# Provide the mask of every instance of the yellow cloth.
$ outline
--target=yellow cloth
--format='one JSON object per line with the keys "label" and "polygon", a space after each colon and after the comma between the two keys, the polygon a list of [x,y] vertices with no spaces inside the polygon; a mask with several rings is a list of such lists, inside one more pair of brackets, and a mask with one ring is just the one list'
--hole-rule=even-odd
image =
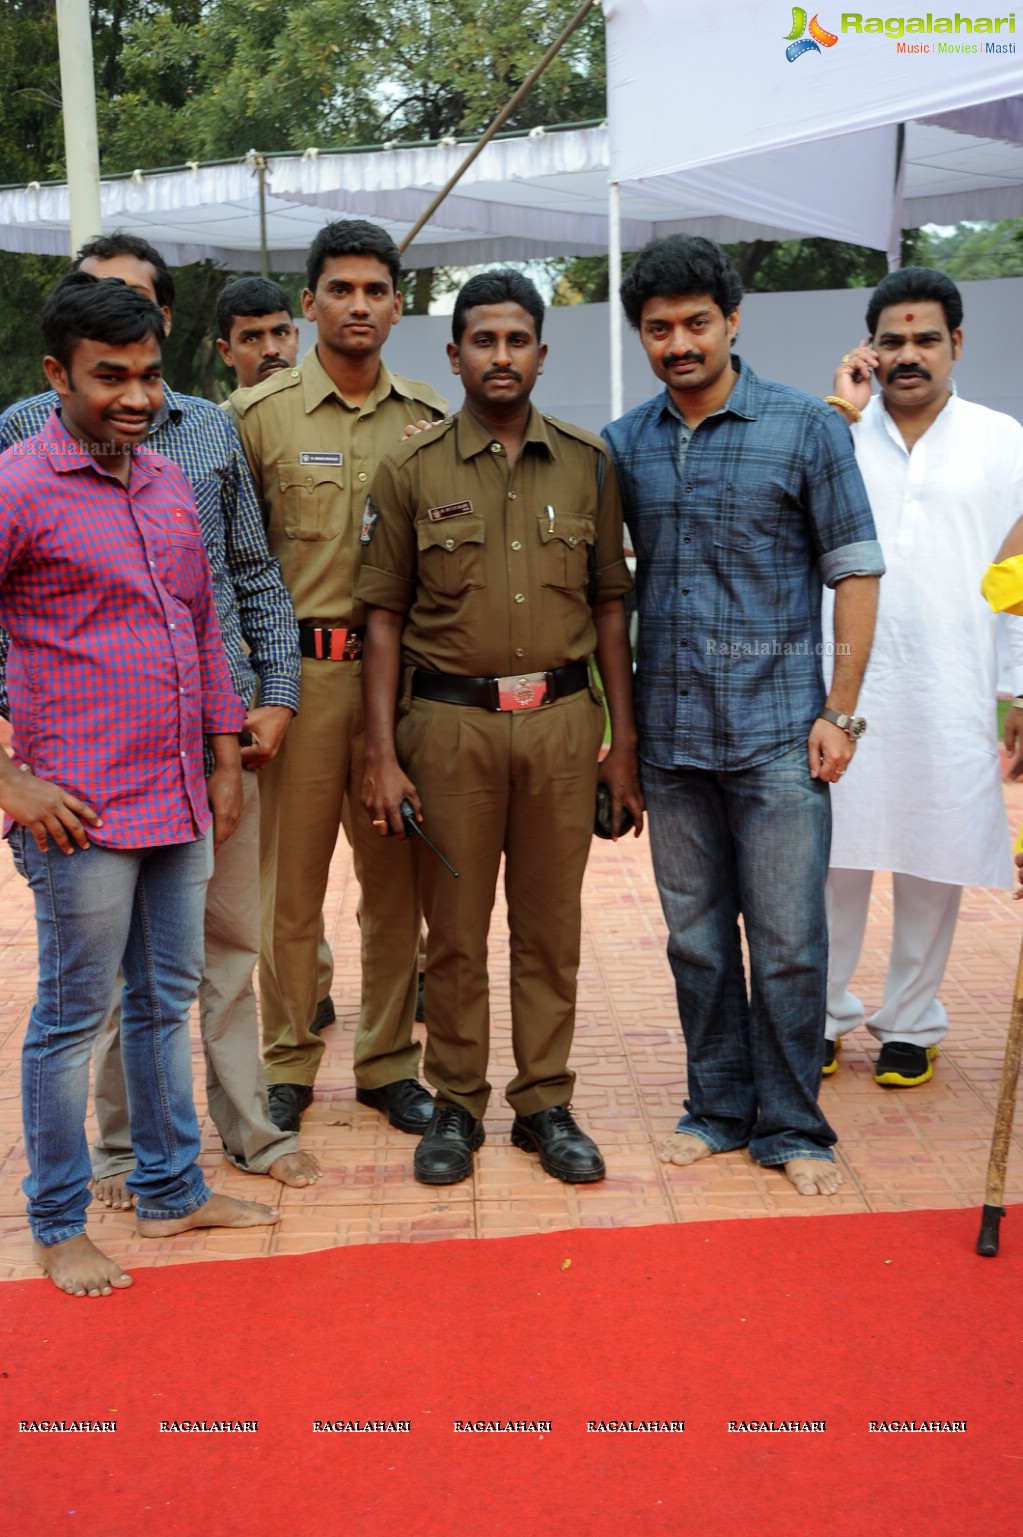
{"label": "yellow cloth", "polygon": [[1005,560],[988,566],[981,583],[981,591],[995,612],[1006,612],[1023,615],[1023,555],[1017,555]]}

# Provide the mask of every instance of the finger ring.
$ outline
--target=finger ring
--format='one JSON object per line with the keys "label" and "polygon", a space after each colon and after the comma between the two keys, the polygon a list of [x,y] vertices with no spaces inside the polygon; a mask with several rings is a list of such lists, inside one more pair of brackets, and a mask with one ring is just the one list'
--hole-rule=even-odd
{"label": "finger ring", "polygon": [[842,356],[841,363],[846,364],[851,361],[851,355],[848,353]]}
{"label": "finger ring", "polygon": [[387,819],[373,819],[372,825],[376,826],[380,826],[387,825]]}

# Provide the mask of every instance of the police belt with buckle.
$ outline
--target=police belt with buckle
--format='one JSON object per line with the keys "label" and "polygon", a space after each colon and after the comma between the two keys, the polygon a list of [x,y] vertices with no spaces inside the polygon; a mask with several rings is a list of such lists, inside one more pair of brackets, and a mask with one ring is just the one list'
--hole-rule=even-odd
{"label": "police belt with buckle", "polygon": [[530,709],[585,689],[590,681],[587,661],[579,660],[549,671],[499,677],[471,677],[446,674],[416,669],[413,674],[412,695],[436,701],[470,706],[493,711],[506,711]]}
{"label": "police belt with buckle", "polygon": [[340,661],[351,661],[361,658],[363,647],[364,627],[333,628],[313,626],[299,623],[299,646],[302,657]]}

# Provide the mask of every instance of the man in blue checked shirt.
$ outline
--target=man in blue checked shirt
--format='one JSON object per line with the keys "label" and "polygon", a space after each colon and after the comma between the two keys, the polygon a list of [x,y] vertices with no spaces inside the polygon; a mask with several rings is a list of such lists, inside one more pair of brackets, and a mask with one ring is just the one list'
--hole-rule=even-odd
{"label": "man in blue checked shirt", "polygon": [[[883,560],[847,428],[829,407],[799,391],[761,379],[731,350],[739,327],[740,279],[722,249],[700,237],[670,236],[645,247],[621,283],[622,304],[665,391],[606,427],[636,557],[639,622],[636,711],[655,874],[669,931],[668,947],[688,1056],[687,1110],[660,1151],[663,1161],[680,1165],[746,1146],[757,1163],[782,1170],[802,1195],[831,1195],[842,1181],[832,1151],[836,1137],[817,1104],[825,1027],[827,940],[824,900],[831,827],[829,788],[848,768],[866,723],[853,713],[871,644]],[[835,588],[835,681],[824,691],[820,616],[822,583]],[[738,920],[743,917],[751,979],[746,986]]]}
{"label": "man in blue checked shirt", "polygon": [[[260,1037],[252,978],[259,947],[259,799],[257,770],[275,755],[298,707],[300,670],[297,627],[291,600],[267,546],[261,515],[235,428],[225,412],[202,398],[178,394],[164,385],[164,402],[146,438],[147,446],[177,464],[191,484],[211,569],[215,604],[235,690],[246,708],[245,728],[252,741],[243,747],[243,816],[234,834],[218,851],[207,897],[205,931],[206,961],[199,994],[209,1110],[230,1161],[247,1172],[270,1175],[286,1184],[305,1186],[319,1178],[318,1160],[300,1151],[297,1133],[282,1133],[270,1119],[259,1047]],[[134,1202],[125,1182],[134,1167],[116,1009],[95,1048],[94,1077],[99,1136],[92,1152],[95,1197],[110,1207],[128,1209]],[[139,237],[117,232],[88,241],[72,266],[99,278],[118,278],[158,304],[170,329],[175,280],[159,252]],[[59,400],[52,390],[13,405],[0,416],[0,450],[41,431]],[[6,683],[7,636],[0,630],[0,712],[7,716]]]}

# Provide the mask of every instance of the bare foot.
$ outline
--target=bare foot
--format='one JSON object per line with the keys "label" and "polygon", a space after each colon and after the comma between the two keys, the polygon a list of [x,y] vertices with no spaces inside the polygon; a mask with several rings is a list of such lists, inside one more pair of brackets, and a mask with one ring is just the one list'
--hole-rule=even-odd
{"label": "bare foot", "polygon": [[842,1175],[834,1162],[813,1158],[792,1158],[783,1165],[783,1171],[801,1195],[834,1195],[843,1181]]}
{"label": "bare foot", "polygon": [[132,1285],[132,1277],[95,1246],[84,1233],[52,1246],[45,1246],[37,1242],[33,1242],[33,1254],[36,1261],[48,1275],[58,1289],[70,1295],[95,1297],[111,1295],[113,1288],[122,1289]]}
{"label": "bare foot", "polygon": [[163,1219],[144,1219],[137,1216],[136,1225],[139,1236],[156,1237],[171,1236],[198,1228],[212,1227],[245,1228],[253,1226],[276,1224],[280,1219],[280,1214],[271,1208],[259,1203],[214,1194],[196,1211],[179,1218]]}
{"label": "bare foot", "polygon": [[130,1171],[101,1178],[94,1178],[91,1182],[91,1188],[97,1200],[111,1209],[131,1210],[135,1203],[135,1196],[125,1187]]}
{"label": "bare foot", "polygon": [[702,1139],[689,1133],[675,1132],[662,1143],[659,1150],[660,1161],[679,1166],[688,1166],[713,1154],[713,1149]]}
{"label": "bare foot", "polygon": [[322,1172],[318,1160],[311,1154],[298,1151],[278,1157],[264,1172],[287,1186],[302,1187],[315,1184]]}

